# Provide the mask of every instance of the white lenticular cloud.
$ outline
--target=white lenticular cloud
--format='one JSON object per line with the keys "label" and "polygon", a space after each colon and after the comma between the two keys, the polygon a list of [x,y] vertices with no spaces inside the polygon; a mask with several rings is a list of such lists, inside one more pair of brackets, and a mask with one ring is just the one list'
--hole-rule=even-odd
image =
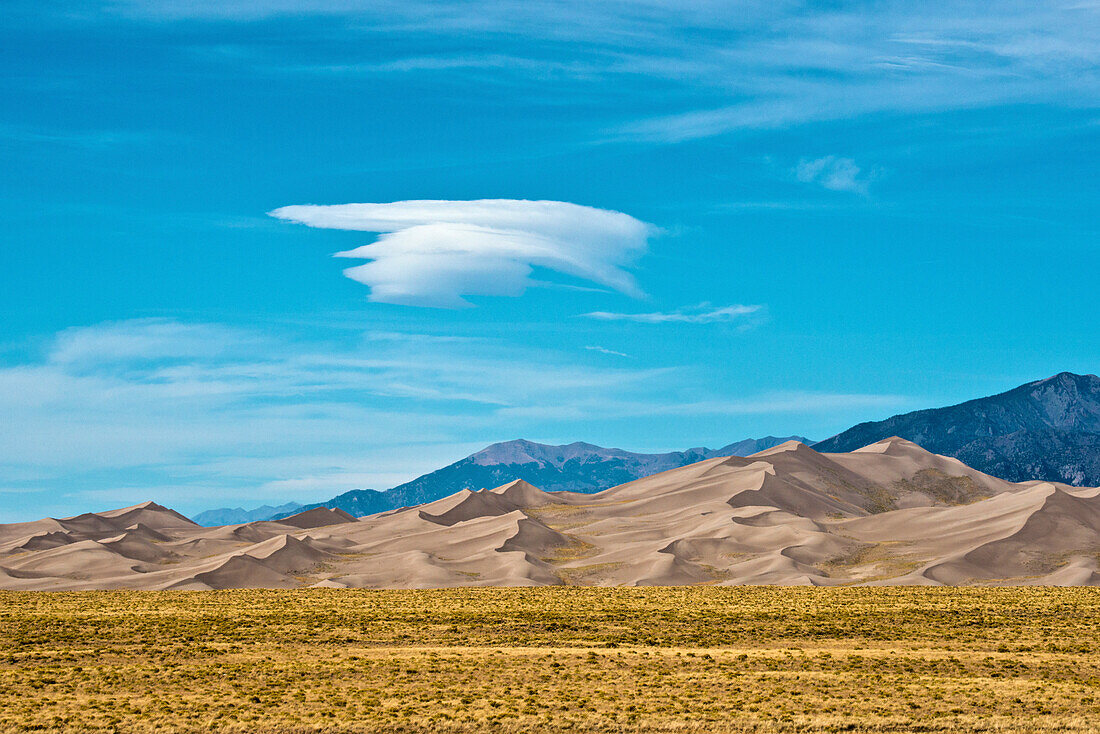
{"label": "white lenticular cloud", "polygon": [[381,233],[376,241],[335,256],[371,261],[345,270],[347,276],[370,287],[371,301],[408,305],[456,308],[470,305],[463,296],[480,295],[520,296],[531,283],[532,267],[541,267],[596,283],[634,297],[643,295],[627,268],[646,251],[648,239],[658,231],[655,227],[623,213],[564,202],[498,199],[466,201],[425,200],[335,205],[301,205],[281,207],[269,215],[312,227]]}

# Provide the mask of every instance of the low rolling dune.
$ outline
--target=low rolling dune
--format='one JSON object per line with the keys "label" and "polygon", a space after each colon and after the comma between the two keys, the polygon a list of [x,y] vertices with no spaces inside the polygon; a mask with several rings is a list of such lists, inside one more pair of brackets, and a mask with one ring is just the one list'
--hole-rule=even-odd
{"label": "low rolling dune", "polygon": [[468,586],[745,584],[880,585],[1100,585],[1100,490],[1046,482],[1011,483],[983,474],[954,459],[932,454],[905,440],[892,437],[847,454],[821,454],[795,441],[746,457],[718,457],[591,494],[542,491],[520,479],[494,489],[466,490],[434,502],[357,519],[339,510],[317,508],[285,519],[213,528],[200,527],[178,513],[151,502],[114,511],[0,526],[0,588],[32,590],[284,588],[302,587],[425,588]]}

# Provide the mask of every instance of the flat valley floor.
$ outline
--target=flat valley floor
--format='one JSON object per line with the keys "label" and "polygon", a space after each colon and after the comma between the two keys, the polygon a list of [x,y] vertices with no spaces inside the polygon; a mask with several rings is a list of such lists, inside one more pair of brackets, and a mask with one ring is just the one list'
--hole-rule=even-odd
{"label": "flat valley floor", "polygon": [[895,731],[948,732],[1100,732],[1100,588],[840,588],[722,587],[616,588],[543,587],[422,591],[335,590],[150,592],[0,592],[0,731],[237,732],[740,732]]}

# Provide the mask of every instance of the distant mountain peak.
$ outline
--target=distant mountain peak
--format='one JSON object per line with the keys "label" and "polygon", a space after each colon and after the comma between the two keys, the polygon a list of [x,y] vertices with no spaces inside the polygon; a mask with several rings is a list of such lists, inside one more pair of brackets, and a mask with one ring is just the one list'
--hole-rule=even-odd
{"label": "distant mountain peak", "polygon": [[1054,375],[1028,384],[1034,386],[1050,383],[1056,383],[1064,385],[1072,384],[1076,385],[1093,383],[1100,384],[1100,377],[1093,374],[1078,374],[1066,371]]}
{"label": "distant mountain peak", "polygon": [[1050,377],[1026,383],[1005,392],[942,408],[928,409],[895,416],[882,421],[862,423],[814,446],[816,450],[832,453],[852,451],[893,436],[907,440],[928,451],[956,458],[979,470],[1011,481],[1042,480],[1089,486],[1100,484],[1100,376],[1062,372]]}
{"label": "distant mountain peak", "polygon": [[566,462],[579,457],[595,455],[605,456],[621,453],[614,449],[607,449],[583,442],[575,442],[564,445],[547,445],[524,439],[516,439],[510,441],[495,443],[467,458],[474,463],[483,466],[499,464],[520,465],[532,463],[560,467]]}
{"label": "distant mountain peak", "polygon": [[1100,431],[1100,378],[1094,375],[1081,375],[1065,372],[1026,386],[1031,389],[1026,391],[1036,402],[1045,421],[1052,427],[1074,430]]}

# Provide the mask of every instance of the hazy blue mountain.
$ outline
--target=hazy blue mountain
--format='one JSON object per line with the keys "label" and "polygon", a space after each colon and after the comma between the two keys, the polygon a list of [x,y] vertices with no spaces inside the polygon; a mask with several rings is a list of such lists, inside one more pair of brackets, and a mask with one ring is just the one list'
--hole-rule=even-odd
{"label": "hazy blue mountain", "polygon": [[593,492],[646,476],[718,456],[747,455],[793,440],[809,443],[804,437],[767,437],[759,439],[747,439],[716,450],[701,448],[658,454],[641,454],[578,442],[562,446],[545,445],[521,439],[494,444],[464,459],[386,491],[363,489],[349,491],[317,506],[338,508],[357,516],[361,516],[435,500],[462,490],[497,486],[516,479],[523,479],[546,491]]}
{"label": "hazy blue mountain", "polygon": [[826,452],[847,452],[894,435],[907,439],[932,452],[955,457],[980,471],[1015,482],[1037,479],[1062,482],[1079,486],[1100,486],[1100,377],[1063,372],[1052,377],[1027,384],[997,395],[973,400],[954,406],[912,412],[876,422],[863,423],[814,445],[815,450]]}
{"label": "hazy blue mountain", "polygon": [[277,517],[295,513],[303,507],[299,503],[290,502],[276,507],[265,505],[252,510],[245,510],[241,508],[222,508],[204,511],[190,519],[202,526],[211,527],[267,520]]}

